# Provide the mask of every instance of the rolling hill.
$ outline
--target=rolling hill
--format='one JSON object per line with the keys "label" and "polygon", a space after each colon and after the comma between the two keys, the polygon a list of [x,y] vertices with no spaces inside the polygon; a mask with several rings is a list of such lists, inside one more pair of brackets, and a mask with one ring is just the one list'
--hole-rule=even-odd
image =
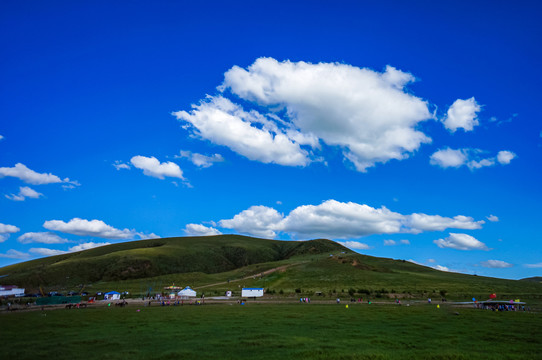
{"label": "rolling hill", "polygon": [[43,258],[0,268],[0,274],[3,284],[15,284],[33,290],[38,288],[68,290],[85,288],[89,291],[116,290],[127,290],[134,294],[143,294],[151,291],[159,291],[165,285],[171,284],[188,285],[205,292],[219,294],[226,290],[235,290],[244,286],[264,287],[272,294],[313,294],[317,292],[327,296],[345,293],[383,297],[436,297],[444,296],[461,299],[473,297],[482,298],[493,292],[506,296],[538,299],[542,297],[542,284],[536,282],[508,280],[440,271],[401,260],[374,257],[358,254],[330,240],[292,241],[267,240],[235,235],[218,235],[220,236],[167,238],[144,240],[115,244],[78,252]]}

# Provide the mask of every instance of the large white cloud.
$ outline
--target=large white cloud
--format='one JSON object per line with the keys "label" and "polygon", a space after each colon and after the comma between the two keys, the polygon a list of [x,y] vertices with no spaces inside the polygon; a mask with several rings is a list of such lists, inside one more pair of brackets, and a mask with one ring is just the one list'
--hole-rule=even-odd
{"label": "large white cloud", "polygon": [[87,242],[88,243],[83,243],[69,248],[69,252],[74,252],[86,250],[102,246],[110,245],[110,243],[106,242],[101,243]]}
{"label": "large white cloud", "polygon": [[213,227],[209,227],[199,224],[187,224],[184,230],[184,234],[191,236],[205,236],[218,235],[222,234],[220,231]]}
{"label": "large white cloud", "polygon": [[481,110],[481,106],[476,101],[474,97],[464,100],[458,99],[451,105],[447,112],[447,114],[443,120],[445,127],[452,132],[454,132],[458,129],[461,128],[467,131],[472,131],[475,126],[479,125],[479,122],[477,118],[477,113]]}
{"label": "large white cloud", "polygon": [[19,189],[19,193],[17,194],[6,195],[6,198],[16,201],[23,201],[27,198],[32,198],[36,199],[44,195],[40,193],[29,187],[24,186],[26,187],[20,187]]}
{"label": "large white cloud", "polygon": [[458,168],[462,166],[467,166],[470,170],[474,170],[486,167],[494,166],[497,162],[503,165],[509,164],[516,155],[512,152],[504,150],[498,152],[497,156],[491,157],[482,157],[484,151],[477,149],[472,149],[468,148],[458,149],[444,148],[446,149],[441,149],[432,154],[430,158],[430,162],[432,165],[439,166],[443,168],[450,168],[448,167]]}
{"label": "large white cloud", "polygon": [[166,162],[160,163],[160,161],[154,157],[147,157],[138,155],[131,158],[131,162],[133,166],[137,168],[142,170],[145,175],[162,179],[166,177],[173,177],[181,179],[184,179],[182,171],[178,165],[172,162]]}
{"label": "large white cloud", "polygon": [[43,256],[51,256],[60,255],[68,253],[68,251],[54,249],[44,248],[32,248],[28,250],[30,253]]}
{"label": "large white cloud", "polygon": [[459,215],[452,218],[435,215],[429,215],[418,213],[406,215],[391,211],[385,207],[376,208],[363,204],[339,202],[335,200],[328,200],[319,205],[305,205],[297,207],[286,216],[272,208],[264,206],[253,206],[241,212],[230,219],[219,221],[219,225],[224,228],[233,229],[241,233],[268,238],[274,238],[280,232],[289,234],[294,237],[323,237],[335,239],[342,239],[357,238],[375,234],[418,233],[425,231],[441,231],[449,228],[462,229],[479,229],[485,221],[476,221],[470,217]]}
{"label": "large white cloud", "polygon": [[23,181],[30,184],[37,185],[47,184],[54,183],[70,183],[75,185],[79,185],[79,183],[75,181],[71,181],[68,177],[62,180],[57,176],[50,173],[39,173],[35,171],[30,169],[21,163],[17,163],[14,167],[0,167],[0,177],[4,177],[6,176],[18,178]]}
{"label": "large white cloud", "polygon": [[0,243],[3,242],[9,238],[10,234],[20,231],[21,230],[17,227],[13,225],[6,224],[0,223]]}
{"label": "large white cloud", "polygon": [[413,76],[389,66],[381,73],[369,69],[336,63],[280,62],[271,58],[260,58],[246,69],[235,66],[225,73],[225,80],[219,88],[224,94],[227,90],[260,110],[247,111],[222,96],[211,97],[194,106],[191,112],[181,111],[174,113],[179,119],[190,123],[198,135],[217,144],[224,145],[250,159],[268,163],[272,162],[284,165],[307,165],[312,159],[312,150],[319,148],[320,142],[341,148],[345,159],[353,163],[360,172],[378,163],[384,163],[391,159],[404,159],[419,148],[421,144],[431,142],[430,138],[416,128],[418,123],[432,118],[427,102],[407,92],[404,87],[415,80]]}
{"label": "large white cloud", "polygon": [[45,221],[43,225],[46,229],[82,236],[88,236],[109,239],[132,239],[138,234],[135,230],[123,229],[124,230],[117,229],[107,224],[100,220],[89,220],[78,218],[74,218],[67,222],[56,220]]}
{"label": "large white cloud", "polygon": [[54,233],[48,232],[28,232],[20,236],[16,239],[21,243],[25,244],[32,243],[58,244],[65,243],[69,242],[69,240],[62,238]]}
{"label": "large white cloud", "polygon": [[488,261],[483,261],[479,264],[481,264],[481,266],[489,268],[509,268],[514,266],[515,265],[499,260],[486,260]]}
{"label": "large white cloud", "polygon": [[460,250],[489,250],[487,246],[472,236],[467,234],[457,233],[450,233],[450,236],[444,239],[440,239],[432,241],[439,247],[442,248],[450,248]]}

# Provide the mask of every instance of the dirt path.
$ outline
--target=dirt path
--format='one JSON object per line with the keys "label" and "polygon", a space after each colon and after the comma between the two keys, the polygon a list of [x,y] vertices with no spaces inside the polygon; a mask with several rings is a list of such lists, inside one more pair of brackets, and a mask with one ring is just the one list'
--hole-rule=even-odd
{"label": "dirt path", "polygon": [[195,287],[192,289],[197,290],[204,288],[231,283],[234,282],[242,281],[247,279],[254,278],[258,276],[262,277],[263,276],[268,275],[277,271],[283,271],[287,269],[289,267],[301,264],[302,263],[297,263],[293,264],[285,265],[278,267],[274,268],[261,272],[238,279],[222,282]]}

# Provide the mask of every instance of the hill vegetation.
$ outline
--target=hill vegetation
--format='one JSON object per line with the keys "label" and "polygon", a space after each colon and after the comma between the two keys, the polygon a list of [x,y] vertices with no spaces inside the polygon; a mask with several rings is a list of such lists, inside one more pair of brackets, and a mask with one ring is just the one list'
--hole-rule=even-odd
{"label": "hill vegetation", "polygon": [[402,298],[445,297],[464,300],[474,297],[481,299],[495,292],[502,298],[542,299],[542,284],[535,281],[508,280],[440,271],[401,260],[372,257],[356,253],[330,240],[320,239],[300,242],[290,241],[267,240],[235,235],[219,235],[221,236],[169,238],[136,241],[105,246],[84,251],[38,259],[1,268],[2,283],[15,284],[36,292],[41,287],[45,290],[84,290],[89,292],[114,290],[140,294],[160,292],[164,286],[174,283],[182,286],[189,285],[202,293],[221,295],[227,290],[239,291],[241,287],[265,287],[267,295],[284,296],[313,296],[318,293],[325,297],[344,296],[382,298]]}

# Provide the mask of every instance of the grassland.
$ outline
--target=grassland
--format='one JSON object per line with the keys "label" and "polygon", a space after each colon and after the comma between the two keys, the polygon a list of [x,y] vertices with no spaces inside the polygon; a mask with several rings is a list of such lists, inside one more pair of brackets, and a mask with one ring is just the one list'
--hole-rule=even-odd
{"label": "grassland", "polygon": [[247,306],[233,305],[177,306],[161,307],[100,307],[76,310],[36,311],[0,314],[0,358],[34,359],[39,358],[70,359],[80,358],[137,359],[173,359],[198,358],[243,359],[247,358],[270,359],[509,359],[537,359],[542,352],[542,318],[540,313],[516,312],[496,312],[466,308],[455,308],[443,306],[439,309],[434,305],[407,306],[355,304],[346,305],[293,304],[264,304],[249,302]]}

